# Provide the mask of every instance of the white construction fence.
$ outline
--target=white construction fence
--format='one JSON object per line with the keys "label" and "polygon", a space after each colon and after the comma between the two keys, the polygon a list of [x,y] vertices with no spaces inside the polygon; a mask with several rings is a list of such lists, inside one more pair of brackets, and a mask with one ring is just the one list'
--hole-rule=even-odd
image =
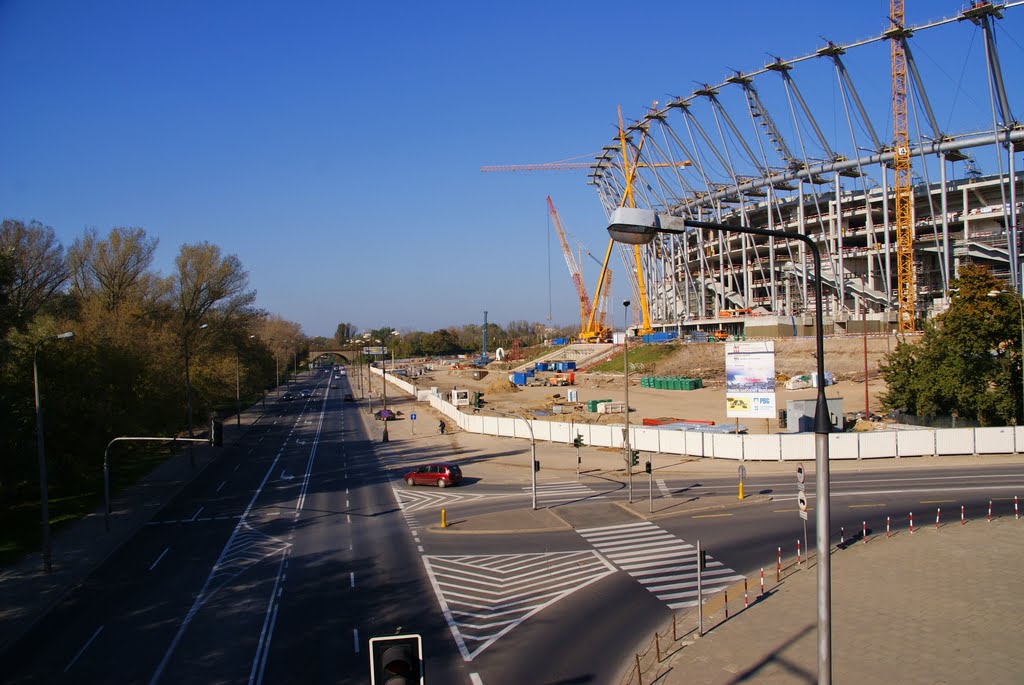
{"label": "white construction fence", "polygon": [[[1024,450],[1024,426],[905,430],[835,433],[829,435],[829,459],[866,459],[954,455],[1011,454]],[[814,433],[736,434],[706,433],[630,425],[630,444],[639,451],[689,456],[752,461],[814,461]],[[613,425],[535,420],[465,413],[434,393],[422,390],[395,376],[387,375],[387,380],[393,385],[429,404],[466,432],[530,439],[532,429],[534,440],[569,444],[580,434],[586,446],[622,448],[624,424]],[[373,373],[381,375],[381,370],[373,368]]]}

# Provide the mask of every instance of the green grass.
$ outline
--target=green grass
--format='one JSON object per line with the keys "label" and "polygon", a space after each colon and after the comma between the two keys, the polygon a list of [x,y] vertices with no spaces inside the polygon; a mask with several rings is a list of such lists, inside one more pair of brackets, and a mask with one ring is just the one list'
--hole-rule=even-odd
{"label": "green grass", "polygon": [[[669,344],[651,344],[629,349],[629,364],[654,364],[663,359],[675,351],[676,346]],[[620,351],[605,362],[589,370],[598,373],[623,373],[623,357]]]}
{"label": "green grass", "polygon": [[[40,548],[40,503],[37,483],[33,489],[23,490],[22,497],[12,501],[5,498],[0,509],[0,568],[12,564],[26,554]],[[102,471],[98,468],[96,473],[72,483],[62,483],[49,489],[49,516],[51,528],[51,539],[60,531],[100,507],[103,501]],[[120,454],[111,454],[111,486],[112,496],[138,480],[170,457],[168,449],[151,447],[141,449],[126,449]]]}

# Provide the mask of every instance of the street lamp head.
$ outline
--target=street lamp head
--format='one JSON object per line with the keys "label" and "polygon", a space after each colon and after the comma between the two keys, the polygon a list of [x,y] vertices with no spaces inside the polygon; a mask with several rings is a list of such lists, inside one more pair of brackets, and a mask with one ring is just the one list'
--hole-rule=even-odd
{"label": "street lamp head", "polygon": [[200,330],[208,328],[209,324],[205,323],[201,325],[197,328]]}
{"label": "street lamp head", "polygon": [[72,331],[67,331],[56,336],[56,339],[60,340],[63,339],[68,339],[74,337],[74,332]]}
{"label": "street lamp head", "polygon": [[617,242],[634,245],[641,245],[650,243],[658,232],[665,232],[657,214],[654,210],[629,207],[619,207],[612,211],[608,228],[608,232],[613,240]]}
{"label": "street lamp head", "polygon": [[631,303],[631,301],[629,300],[624,300],[623,302],[623,306],[625,307],[629,307]]}

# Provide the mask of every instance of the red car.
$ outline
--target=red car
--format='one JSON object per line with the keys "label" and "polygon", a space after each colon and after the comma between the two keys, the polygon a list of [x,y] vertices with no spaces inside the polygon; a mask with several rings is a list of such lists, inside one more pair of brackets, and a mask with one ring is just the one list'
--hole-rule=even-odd
{"label": "red car", "polygon": [[405,474],[404,479],[409,486],[420,485],[435,485],[441,488],[459,484],[462,480],[461,468],[457,465],[448,463],[435,463],[422,466]]}

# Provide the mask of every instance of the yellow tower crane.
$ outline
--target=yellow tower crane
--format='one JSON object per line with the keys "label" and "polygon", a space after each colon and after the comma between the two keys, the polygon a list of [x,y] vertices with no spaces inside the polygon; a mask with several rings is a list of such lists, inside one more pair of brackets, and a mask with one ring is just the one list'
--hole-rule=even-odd
{"label": "yellow tower crane", "polygon": [[890,0],[891,20],[894,26],[884,34],[890,39],[892,75],[892,100],[894,131],[895,213],[897,260],[898,307],[898,327],[900,332],[912,332],[915,327],[915,279],[913,259],[912,187],[907,110],[907,66],[904,41],[911,33],[904,26],[904,0]]}

